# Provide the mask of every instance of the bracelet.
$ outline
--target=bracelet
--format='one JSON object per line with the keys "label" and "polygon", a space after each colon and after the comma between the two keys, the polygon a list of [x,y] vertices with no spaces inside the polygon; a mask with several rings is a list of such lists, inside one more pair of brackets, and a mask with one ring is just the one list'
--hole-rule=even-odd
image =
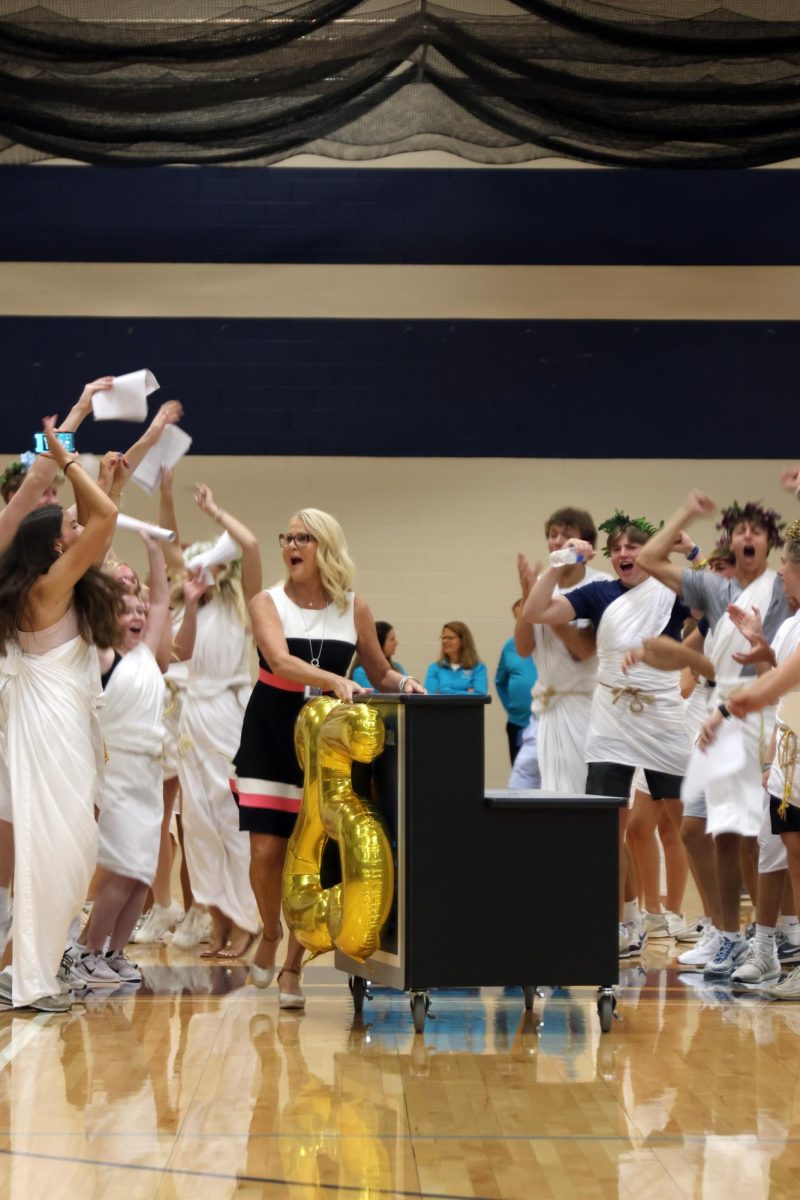
{"label": "bracelet", "polygon": [[697,571],[704,570],[708,565],[708,559],[702,558],[691,564],[692,570]]}
{"label": "bracelet", "polygon": [[686,561],[693,562],[700,554],[700,545],[695,544],[691,551],[685,555]]}
{"label": "bracelet", "polygon": [[72,459],[66,463],[63,469],[65,475],[69,468],[73,465],[80,465],[76,459]]}
{"label": "bracelet", "polygon": [[724,720],[730,718],[731,714],[727,706],[723,703],[719,703],[717,707]]}
{"label": "bracelet", "polygon": [[405,693],[407,683],[411,681],[418,682],[416,678],[410,675],[402,676],[400,678],[398,690],[401,693]]}

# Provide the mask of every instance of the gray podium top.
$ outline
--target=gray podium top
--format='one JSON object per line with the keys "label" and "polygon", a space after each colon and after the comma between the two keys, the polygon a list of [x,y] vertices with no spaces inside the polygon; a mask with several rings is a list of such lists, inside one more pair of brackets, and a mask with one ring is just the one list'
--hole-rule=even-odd
{"label": "gray podium top", "polygon": [[595,809],[622,808],[628,805],[628,797],[615,797],[568,793],[529,789],[493,789],[485,792],[485,801],[488,807],[525,810],[538,809],[584,810]]}

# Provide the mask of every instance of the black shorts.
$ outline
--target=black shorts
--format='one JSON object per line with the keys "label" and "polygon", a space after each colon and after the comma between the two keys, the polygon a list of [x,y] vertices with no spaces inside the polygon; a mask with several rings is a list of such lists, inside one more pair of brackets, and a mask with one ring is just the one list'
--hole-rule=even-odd
{"label": "black shorts", "polygon": [[[586,791],[588,795],[623,797],[629,795],[635,771],[633,766],[608,762],[594,762],[588,764]],[[647,768],[643,768],[652,800],[680,799],[683,777]]]}
{"label": "black shorts", "polygon": [[778,812],[782,800],[770,794],[770,814],[771,830],[773,834],[778,835],[789,832],[800,832],[800,808],[791,804],[788,805],[785,818],[781,817]]}

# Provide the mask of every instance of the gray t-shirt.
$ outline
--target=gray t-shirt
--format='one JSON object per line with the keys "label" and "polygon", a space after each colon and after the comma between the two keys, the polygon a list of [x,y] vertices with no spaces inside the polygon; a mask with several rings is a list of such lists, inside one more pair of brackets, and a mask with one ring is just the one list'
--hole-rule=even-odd
{"label": "gray t-shirt", "polygon": [[[744,589],[735,577],[727,579],[711,571],[697,571],[683,569],[681,579],[681,597],[689,608],[702,611],[713,631],[729,605],[736,602]],[[771,642],[784,620],[791,615],[781,580],[776,577],[770,602],[767,611],[761,613],[764,635],[767,641]],[[742,668],[742,675],[752,676],[757,673],[754,665]]]}

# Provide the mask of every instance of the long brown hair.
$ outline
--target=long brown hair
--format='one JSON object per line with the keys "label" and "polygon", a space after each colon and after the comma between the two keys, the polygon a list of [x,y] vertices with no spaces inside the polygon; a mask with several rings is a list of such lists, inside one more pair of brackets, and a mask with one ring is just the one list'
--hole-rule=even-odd
{"label": "long brown hair", "polygon": [[[16,632],[27,605],[31,589],[39,577],[47,573],[59,556],[54,545],[61,534],[63,511],[60,505],[47,505],[33,511],[24,518],[12,542],[0,559],[0,653],[5,653],[8,642],[16,640]],[[118,638],[118,620],[124,611],[124,591],[119,583],[92,566],[74,586],[74,602],[80,635],[88,642],[104,648],[115,645]]]}
{"label": "long brown hair", "polygon": [[[444,623],[443,629],[448,629],[461,639],[461,649],[460,666],[466,669],[472,669],[481,661],[479,657],[471,631],[467,625],[459,621],[449,621]],[[439,662],[445,664],[449,661],[443,653]]]}

